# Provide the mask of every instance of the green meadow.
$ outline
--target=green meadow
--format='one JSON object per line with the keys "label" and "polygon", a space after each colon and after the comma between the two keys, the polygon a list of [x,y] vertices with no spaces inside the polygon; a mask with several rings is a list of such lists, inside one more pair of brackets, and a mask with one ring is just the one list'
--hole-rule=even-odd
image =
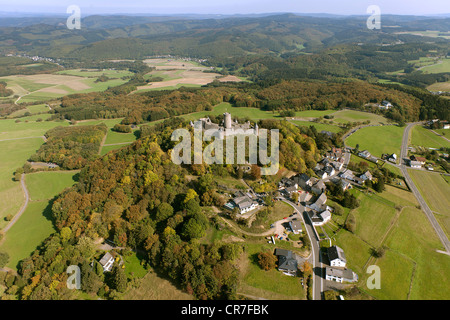
{"label": "green meadow", "polygon": [[5,235],[5,239],[0,248],[0,250],[7,252],[11,256],[7,266],[14,269],[16,268],[19,261],[29,256],[49,235],[55,231],[52,221],[51,214],[51,200],[66,188],[71,186],[76,182],[75,177],[76,172],[68,172],[57,171],[53,172],[42,172],[27,174],[25,180],[30,197],[30,201],[24,213]]}
{"label": "green meadow", "polygon": [[336,133],[342,130],[342,128],[338,126],[334,125],[326,124],[322,123],[318,123],[311,121],[303,121],[295,120],[291,120],[289,121],[299,126],[304,126],[308,127],[310,126],[314,126],[318,132],[325,131]]}
{"label": "green meadow", "polygon": [[359,143],[359,150],[368,150],[373,155],[377,157],[381,157],[382,153],[388,153],[390,154],[395,153],[399,155],[401,147],[403,133],[404,127],[400,127],[393,125],[383,126],[365,127],[357,131],[347,138],[345,142],[348,146],[355,147]]}
{"label": "green meadow", "polygon": [[[450,277],[446,271],[450,266],[450,260],[446,255],[436,252],[437,249],[442,250],[442,245],[428,220],[421,210],[416,208],[417,202],[412,193],[388,185],[385,191],[372,195],[366,195],[359,191],[353,191],[360,201],[360,207],[350,211],[356,219],[356,229],[354,234],[341,228],[336,231],[336,227],[330,226],[325,229],[333,233],[333,228],[336,232],[333,238],[334,243],[343,248],[348,262],[348,267],[355,271],[359,277],[357,285],[361,290],[373,298],[382,300],[449,299],[450,295],[448,288],[450,284]],[[369,289],[366,284],[370,274],[366,272],[369,265],[375,265],[380,268],[381,276],[381,289]],[[371,255],[371,250],[385,246],[385,252],[380,258],[376,258]]]}
{"label": "green meadow", "polygon": [[411,140],[410,144],[416,146],[420,146],[428,148],[436,148],[438,149],[442,147],[450,148],[450,142],[443,138],[437,135],[428,129],[418,125],[413,127],[411,135]]}

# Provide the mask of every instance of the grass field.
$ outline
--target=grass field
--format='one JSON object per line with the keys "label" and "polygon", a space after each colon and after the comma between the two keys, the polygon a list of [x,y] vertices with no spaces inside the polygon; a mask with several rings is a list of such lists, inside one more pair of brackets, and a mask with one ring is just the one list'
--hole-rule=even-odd
{"label": "grass field", "polygon": [[24,114],[28,112],[33,115],[34,114],[45,113],[49,111],[50,110],[47,105],[43,104],[38,104],[40,105],[32,105],[25,107],[26,108],[14,112],[8,116],[9,118],[20,117],[24,115]]}
{"label": "grass field", "polygon": [[439,148],[443,147],[450,148],[450,143],[446,140],[427,129],[421,126],[414,126],[412,131],[410,144],[416,146],[420,146],[428,148]]}
{"label": "grass field", "polygon": [[7,215],[15,215],[25,201],[25,198],[20,183],[12,180],[14,171],[23,165],[31,154],[37,151],[43,143],[41,138],[28,139],[7,141],[0,141],[0,224],[1,228],[5,227],[7,223],[4,219]]}
{"label": "grass field", "polygon": [[[426,217],[421,210],[414,208],[406,208],[402,212],[397,222],[395,227],[387,239],[386,244],[390,249],[403,255],[414,261],[415,265],[414,275],[412,279],[411,289],[409,295],[409,299],[431,299],[446,300],[450,299],[450,275],[447,270],[450,270],[450,259],[446,255],[436,252],[436,249],[442,249],[442,245]],[[395,290],[396,281],[390,286]],[[377,290],[371,290],[371,293],[377,293]],[[389,290],[389,287],[384,289],[382,284],[382,290]],[[382,269],[382,278],[384,273]]]}
{"label": "grass field", "polygon": [[39,172],[28,174],[25,177],[26,184],[29,191],[31,200],[36,201],[49,200],[61,192],[64,188],[69,187],[76,183],[75,176],[76,172],[54,171],[47,172]]}
{"label": "grass field", "polygon": [[107,133],[107,137],[105,141],[105,144],[111,144],[129,142],[133,142],[136,140],[136,136],[133,132],[131,133],[121,133],[113,131],[114,130],[109,129]]}
{"label": "grass field", "polygon": [[154,272],[150,272],[143,278],[141,283],[139,287],[130,290],[125,293],[123,297],[124,300],[193,300],[194,298],[190,295],[184,292],[179,289],[169,281],[163,278],[157,276]]}
{"label": "grass field", "polygon": [[7,266],[15,270],[19,261],[31,255],[31,254],[54,230],[53,224],[51,220],[51,208],[49,205],[48,201],[40,201],[36,202],[30,202],[26,210],[20,218],[7,233],[4,241],[0,247],[0,250],[7,252],[10,257]]}
{"label": "grass field", "polygon": [[132,72],[124,70],[113,70],[105,69],[101,70],[95,69],[69,69],[71,70],[67,70],[56,72],[56,74],[66,75],[70,75],[82,77],[88,77],[97,78],[103,75],[104,75],[110,78],[121,78],[127,76],[132,76],[133,74]]}
{"label": "grass field", "polygon": [[66,70],[54,74],[18,75],[4,77],[0,77],[0,80],[7,82],[7,87],[14,91],[13,95],[17,95],[21,96],[19,103],[26,102],[36,102],[52,100],[69,94],[78,93],[86,93],[90,92],[103,91],[111,87],[118,86],[128,81],[120,78],[123,76],[132,74],[128,72],[118,72],[111,70],[104,70],[103,73],[110,77],[110,80],[103,82],[96,82],[97,76],[100,72],[83,72],[79,70]]}
{"label": "grass field", "polygon": [[297,277],[290,277],[275,269],[264,271],[257,263],[257,254],[262,251],[269,251],[273,252],[275,248],[273,245],[247,243],[245,246],[245,254],[247,257],[245,265],[240,266],[240,269],[243,273],[243,278],[237,291],[245,294],[254,295],[268,299],[280,300],[290,300],[305,299],[305,293],[300,283],[300,279]]}
{"label": "grass field", "polygon": [[304,126],[308,127],[312,125],[313,126],[315,127],[318,132],[325,131],[333,132],[336,133],[342,130],[343,129],[335,125],[326,124],[322,123],[318,123],[310,121],[303,121],[295,120],[291,120],[289,121],[299,126]]}
{"label": "grass field", "polygon": [[211,115],[220,115],[226,112],[231,113],[232,117],[244,118],[247,117],[252,120],[267,119],[278,119],[282,120],[283,118],[280,117],[278,112],[273,113],[267,111],[263,111],[257,108],[239,107],[234,107],[229,103],[224,102],[219,104],[214,107],[212,111],[202,111],[188,114],[179,116],[189,121],[193,121],[206,116]]}
{"label": "grass field", "polygon": [[450,72],[450,58],[445,58],[447,59],[442,59],[441,62],[438,63],[433,65],[423,67],[421,70],[425,73],[439,73]]}
{"label": "grass field", "polygon": [[360,207],[352,211],[356,221],[356,229],[355,233],[363,240],[369,243],[374,247],[379,247],[383,236],[387,231],[393,218],[395,217],[395,208],[389,204],[389,201],[384,201],[376,196],[378,195],[366,195],[362,193],[359,193],[358,198],[361,202]]}
{"label": "grass field", "polygon": [[[334,242],[344,249],[348,263],[348,267],[354,270],[359,276],[358,287],[374,298],[383,300],[394,299],[449,299],[450,293],[448,289],[450,282],[450,277],[445,270],[449,270],[450,260],[447,256],[436,252],[436,248],[442,250],[442,245],[429,222],[423,212],[415,207],[417,203],[414,196],[409,192],[388,186],[383,193],[369,196],[359,194],[357,198],[361,200],[361,207],[351,211],[357,221],[355,234],[351,233],[341,228],[336,235]],[[368,289],[366,285],[367,278],[371,275],[366,273],[366,268],[373,264],[379,266],[381,273],[381,289]],[[385,254],[380,258],[371,257],[370,249],[386,245]],[[395,211],[395,218],[393,218],[392,205],[401,206],[401,211]],[[383,221],[376,221],[376,218]]]}
{"label": "grass field", "polygon": [[7,266],[11,268],[15,269],[19,261],[29,256],[41,243],[44,239],[54,232],[54,228],[51,219],[51,204],[50,200],[60,193],[64,188],[69,187],[75,183],[74,176],[75,172],[38,172],[40,173],[27,174],[25,180],[30,196],[30,201],[25,211],[18,221],[12,226],[5,236],[5,240],[0,249],[7,252],[10,256],[10,260]]}
{"label": "grass field", "polygon": [[438,82],[431,85],[427,87],[427,90],[435,92],[441,91],[446,92],[450,92],[450,81],[446,81],[448,82]]}
{"label": "grass field", "polygon": [[409,173],[415,184],[419,190],[432,211],[437,212],[435,215],[448,236],[450,235],[450,200],[449,196],[450,192],[450,186],[445,179],[443,179],[441,175],[418,170],[409,170]]}
{"label": "grass field", "polygon": [[387,119],[382,116],[375,114],[366,112],[351,110],[341,110],[343,111],[338,111],[331,114],[335,117],[331,120],[335,122],[341,123],[354,122],[363,122],[369,120],[371,124],[384,124],[388,123],[388,119]]}
{"label": "grass field", "polygon": [[357,131],[346,139],[346,144],[354,148],[359,143],[359,150],[368,150],[373,155],[377,157],[381,157],[382,153],[387,153],[391,154],[395,152],[398,156],[400,152],[404,127],[400,127],[393,125],[385,126],[365,127]]}
{"label": "grass field", "polygon": [[336,110],[307,110],[305,111],[301,111],[295,112],[295,117],[300,118],[315,118],[322,117],[326,115],[332,114],[336,112]]}

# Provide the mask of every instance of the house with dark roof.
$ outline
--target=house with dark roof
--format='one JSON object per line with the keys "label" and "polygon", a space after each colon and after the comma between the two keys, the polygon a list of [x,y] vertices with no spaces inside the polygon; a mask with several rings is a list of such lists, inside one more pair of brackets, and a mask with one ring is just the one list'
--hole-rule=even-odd
{"label": "house with dark roof", "polygon": [[315,200],[316,201],[312,204],[306,206],[309,207],[309,208],[317,211],[321,211],[321,210],[325,204],[327,200],[327,197],[325,192],[324,192]]}
{"label": "house with dark roof", "polygon": [[293,220],[289,222],[289,224],[290,228],[294,234],[298,234],[302,232],[302,226],[301,221],[297,220]]}
{"label": "house with dark roof", "polygon": [[327,208],[325,211],[319,212],[314,210],[308,211],[308,215],[314,227],[315,226],[320,226],[328,222],[331,218],[331,213]]}
{"label": "house with dark roof", "polygon": [[326,190],[326,186],[324,182],[320,180],[314,184],[311,188],[311,192],[312,191],[317,194],[321,194],[322,193]]}
{"label": "house with dark roof", "polygon": [[336,246],[329,247],[327,250],[329,261],[331,266],[340,267],[345,267],[347,262],[343,249],[335,245]]}
{"label": "house with dark roof", "polygon": [[279,270],[288,275],[294,276],[297,272],[298,268],[298,263],[292,251],[283,249],[276,248],[275,250],[275,254],[278,258],[278,270]]}
{"label": "house with dark roof", "polygon": [[304,189],[310,188],[312,184],[311,179],[307,174],[303,173],[299,175],[297,175],[291,178],[297,185]]}

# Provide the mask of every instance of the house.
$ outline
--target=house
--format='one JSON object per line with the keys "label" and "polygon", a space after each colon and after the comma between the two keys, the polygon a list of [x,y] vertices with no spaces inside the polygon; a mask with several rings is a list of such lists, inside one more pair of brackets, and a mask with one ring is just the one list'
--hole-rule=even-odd
{"label": "house", "polygon": [[341,162],[334,161],[330,164],[336,169],[334,170],[340,171],[342,168],[344,164],[345,163]]}
{"label": "house", "polygon": [[349,180],[354,181],[355,177],[354,173],[350,170],[349,171],[348,169],[338,175],[342,178],[340,179],[345,179]]}
{"label": "house", "polygon": [[317,194],[319,194],[323,193],[326,189],[325,183],[323,181],[319,180],[318,182],[314,184],[311,188],[311,191]]}
{"label": "house", "polygon": [[250,211],[255,209],[259,206],[257,202],[252,200],[248,195],[244,195],[244,196],[237,197],[233,199],[234,207],[238,208],[240,213],[243,214]]}
{"label": "house", "polygon": [[325,204],[327,200],[327,196],[326,195],[324,191],[315,201],[313,204],[308,205],[306,206],[312,209],[317,211],[321,211],[321,209]]}
{"label": "house", "polygon": [[397,162],[397,156],[394,152],[394,154],[392,154],[387,157],[388,161],[395,163]]}
{"label": "house", "polygon": [[302,232],[302,226],[300,221],[298,220],[293,220],[289,222],[289,225],[291,229],[294,234],[298,234]]}
{"label": "house", "polygon": [[371,155],[369,151],[365,150],[360,152],[359,151],[358,156],[359,156],[363,158],[368,159]]}
{"label": "house", "polygon": [[311,179],[308,175],[303,173],[304,174],[297,175],[292,178],[293,181],[298,184],[301,188],[306,189],[312,185]]}
{"label": "house", "polygon": [[314,227],[315,226],[320,226],[328,222],[331,218],[331,214],[330,210],[327,209],[327,210],[321,212],[314,210],[309,211],[308,214],[309,217]]}
{"label": "house", "polygon": [[283,249],[276,248],[275,250],[275,254],[278,258],[278,270],[282,271],[286,274],[291,275],[296,275],[298,267],[298,263],[292,251]]}
{"label": "house", "polygon": [[335,169],[331,166],[329,165],[324,168],[324,169],[328,176],[331,176],[335,174]]}
{"label": "house", "polygon": [[416,161],[421,163],[423,165],[425,164],[427,160],[426,158],[413,155],[409,158],[413,161]]}
{"label": "house", "polygon": [[387,100],[383,100],[381,105],[380,106],[381,109],[388,109],[394,106],[388,101]]}
{"label": "house", "polygon": [[411,168],[420,168],[422,167],[422,163],[418,161],[409,160],[409,162],[408,163]]}
{"label": "house", "polygon": [[291,186],[286,188],[285,187],[284,192],[285,192],[290,195],[291,193],[292,195],[292,193],[297,191],[297,187],[295,186]]}
{"label": "house", "polygon": [[101,259],[99,262],[102,265],[103,269],[104,272],[108,272],[111,271],[113,265],[115,260],[114,259],[113,255],[111,253],[107,252]]}
{"label": "house", "polygon": [[352,188],[351,182],[350,184],[349,182],[342,179],[340,179],[340,184],[341,186],[343,191],[347,191],[345,190],[350,189]]}
{"label": "house", "polygon": [[321,179],[323,179],[327,178],[328,175],[326,171],[322,169],[323,170],[319,170],[316,172],[317,176]]}
{"label": "house", "polygon": [[358,280],[358,276],[351,269],[347,269],[335,267],[328,267],[327,265],[326,270],[326,280],[329,280],[338,282],[342,283],[343,282],[355,282]]}
{"label": "house", "polygon": [[343,156],[343,152],[341,148],[337,148],[333,147],[332,149],[325,154],[325,157],[331,160],[337,161],[341,160]]}
{"label": "house", "polygon": [[361,175],[360,178],[361,179],[365,182],[367,180],[372,180],[373,178],[370,172],[368,171],[367,171]]}
{"label": "house", "polygon": [[329,247],[327,251],[329,260],[331,266],[338,267],[345,267],[347,262],[343,249],[335,245],[336,246]]}
{"label": "house", "polygon": [[295,186],[295,188],[298,188],[298,184],[294,182],[294,181],[288,178],[284,177],[280,180],[280,181],[278,185],[279,190],[281,190],[290,187]]}

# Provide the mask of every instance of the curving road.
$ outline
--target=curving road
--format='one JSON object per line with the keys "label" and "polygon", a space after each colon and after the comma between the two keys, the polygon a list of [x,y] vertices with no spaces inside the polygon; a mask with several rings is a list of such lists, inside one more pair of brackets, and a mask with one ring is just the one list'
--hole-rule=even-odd
{"label": "curving road", "polygon": [[437,221],[435,217],[424,199],[415,185],[413,181],[409,175],[405,162],[408,154],[407,150],[409,139],[409,133],[411,128],[420,123],[416,122],[407,124],[403,136],[400,157],[401,164],[400,165],[400,169],[403,175],[408,186],[418,201],[423,211],[430,222],[435,231],[443,245],[448,254],[450,251],[450,243],[446,235]]}

